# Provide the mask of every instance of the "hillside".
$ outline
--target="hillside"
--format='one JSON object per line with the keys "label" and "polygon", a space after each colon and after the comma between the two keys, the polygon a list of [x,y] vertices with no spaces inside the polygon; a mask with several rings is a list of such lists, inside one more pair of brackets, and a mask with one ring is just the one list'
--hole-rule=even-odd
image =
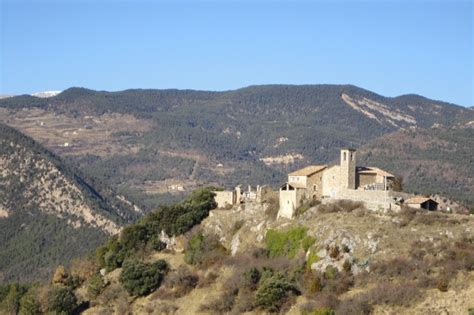
{"label": "hillside", "polygon": [[[183,196],[171,187],[181,186],[188,191],[203,184],[212,183],[228,187],[238,184],[268,184],[277,185],[284,180],[287,171],[312,163],[326,163],[337,159],[339,148],[345,146],[359,147],[387,134],[415,127],[419,130],[437,126],[464,128],[474,121],[474,112],[462,107],[413,95],[406,95],[393,98],[385,97],[351,85],[266,85],[221,92],[182,90],[129,90],[118,92],[95,91],[81,88],[70,88],[53,97],[44,99],[26,95],[0,100],[0,120],[26,133],[56,153],[78,164],[83,172],[91,173],[108,185],[115,187],[123,194],[148,210],[160,203],[176,200]],[[404,169],[389,169],[396,174]]]}
{"label": "hillside", "polygon": [[376,165],[389,170],[396,170],[399,175],[403,176],[405,190],[417,193],[433,194],[440,193],[474,205],[474,129],[470,128],[455,129],[437,128],[426,129],[405,130],[385,135],[360,148],[361,163],[369,165]]}
{"label": "hillside", "polygon": [[[465,314],[474,308],[474,240],[471,233],[474,226],[474,217],[467,215],[451,214],[405,209],[399,213],[382,213],[365,210],[360,204],[344,201],[311,207],[293,219],[275,219],[275,204],[269,200],[262,204],[250,203],[235,206],[230,209],[213,209],[212,196],[207,190],[200,190],[184,201],[171,207],[163,207],[147,215],[139,222],[124,229],[120,237],[111,239],[97,250],[95,257],[84,258],[85,269],[58,269],[52,283],[25,288],[19,310],[34,307],[45,312],[63,310],[70,315],[79,309],[85,314],[259,314],[266,313],[309,314]],[[9,305],[0,288],[0,310]],[[68,297],[57,301],[55,292]],[[7,287],[3,292],[12,292],[12,287]],[[162,234],[162,229],[173,238]]]}
{"label": "hillside", "polygon": [[54,266],[60,263],[66,264],[74,257],[80,256],[94,248],[108,237],[119,232],[123,224],[133,222],[142,212],[123,198],[119,200],[112,190],[103,185],[99,191],[93,188],[90,181],[78,171],[64,163],[61,159],[30,138],[7,126],[0,124],[0,245],[0,283],[13,280],[20,281],[27,281],[44,279],[50,276]]}

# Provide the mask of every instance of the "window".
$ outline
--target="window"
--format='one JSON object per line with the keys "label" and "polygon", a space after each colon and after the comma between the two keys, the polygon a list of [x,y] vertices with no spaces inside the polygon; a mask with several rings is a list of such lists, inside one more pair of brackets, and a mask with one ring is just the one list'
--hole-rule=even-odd
{"label": "window", "polygon": [[354,155],[352,152],[350,155],[351,161],[354,161]]}
{"label": "window", "polygon": [[343,160],[346,161],[347,157],[346,156],[346,152],[344,152],[343,155]]}

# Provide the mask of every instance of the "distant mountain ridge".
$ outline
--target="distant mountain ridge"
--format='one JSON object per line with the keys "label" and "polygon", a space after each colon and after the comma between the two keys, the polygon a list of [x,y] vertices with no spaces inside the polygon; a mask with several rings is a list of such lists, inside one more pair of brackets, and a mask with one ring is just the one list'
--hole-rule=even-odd
{"label": "distant mountain ridge", "polygon": [[[67,165],[63,161],[34,141],[10,127],[0,124],[0,244],[0,282],[14,279],[19,281],[44,278],[50,275],[51,269],[56,263],[66,263],[73,257],[85,254],[108,236],[118,233],[123,225],[132,221],[140,215],[132,206],[118,199],[105,186],[97,190],[75,169]],[[39,273],[30,273],[35,270]]]}
{"label": "distant mountain ridge", "polygon": [[[145,202],[150,209],[158,203],[153,193],[165,194],[170,180],[191,188],[204,183],[213,183],[228,187],[240,184],[270,184],[276,186],[284,180],[286,172],[310,164],[331,162],[337,158],[339,148],[345,146],[362,147],[385,135],[403,130],[437,128],[441,130],[455,128],[471,128],[474,122],[474,111],[463,107],[411,94],[394,97],[386,97],[352,85],[263,85],[222,92],[171,89],[167,90],[134,89],[117,92],[96,91],[82,88],[70,88],[51,98],[42,99],[26,95],[0,100],[0,120],[21,130],[43,143],[56,153],[67,156],[85,172],[90,172],[110,185],[119,187],[124,194],[138,203]],[[404,170],[391,169],[395,174]]]}

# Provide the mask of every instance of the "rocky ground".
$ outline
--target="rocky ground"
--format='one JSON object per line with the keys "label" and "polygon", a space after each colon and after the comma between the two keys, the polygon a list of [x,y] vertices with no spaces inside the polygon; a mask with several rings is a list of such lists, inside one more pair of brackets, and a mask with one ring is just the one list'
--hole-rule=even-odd
{"label": "rocky ground", "polygon": [[[381,214],[358,208],[348,212],[330,212],[321,205],[311,208],[293,220],[281,219],[276,220],[274,210],[270,204],[261,205],[249,203],[236,206],[229,210],[220,209],[211,211],[210,216],[201,223],[201,229],[206,233],[217,235],[220,241],[229,251],[230,255],[237,256],[257,247],[265,247],[265,234],[270,229],[282,230],[296,226],[306,227],[308,235],[314,237],[316,241],[306,254],[306,258],[312,254],[316,253],[319,259],[310,265],[313,270],[323,271],[330,265],[342,271],[345,261],[350,261],[352,274],[369,271],[375,263],[408,256],[414,244],[431,244],[435,247],[454,242],[474,233],[474,217],[454,214],[427,213],[410,216],[402,214]],[[120,313],[120,308],[131,311],[135,314],[156,314],[167,313],[184,314],[207,313],[199,306],[219,298],[220,292],[233,273],[233,266],[226,264],[211,266],[205,270],[193,268],[184,262],[183,247],[184,241],[180,239],[174,241],[173,251],[153,254],[148,260],[166,259],[174,271],[184,266],[196,272],[200,279],[197,287],[185,295],[174,299],[162,298],[163,291],[159,290],[151,295],[133,300],[121,291],[117,281],[119,269],[106,276],[111,285],[107,288],[115,298],[107,302],[102,301],[101,305],[90,309],[84,314],[105,314]],[[373,314],[465,314],[469,308],[474,306],[474,272],[460,272],[454,279],[450,279],[449,288],[445,293],[435,289],[423,290],[421,298],[409,306],[378,305],[373,310]],[[343,300],[351,298],[370,289],[374,285],[369,283],[364,286],[358,285],[339,297]],[[309,301],[305,296],[298,296],[291,308],[285,311],[290,314],[300,314],[302,306]],[[335,259],[331,253],[331,247],[345,248]],[[215,275],[210,283],[202,284],[210,276]],[[117,296],[122,296],[122,302],[118,302]]]}

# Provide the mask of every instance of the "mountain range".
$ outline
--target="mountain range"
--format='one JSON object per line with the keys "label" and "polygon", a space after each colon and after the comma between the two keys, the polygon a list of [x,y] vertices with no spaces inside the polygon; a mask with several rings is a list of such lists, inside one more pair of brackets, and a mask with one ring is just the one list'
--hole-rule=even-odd
{"label": "mountain range", "polygon": [[[308,164],[330,163],[337,158],[340,147],[349,146],[360,148],[395,138],[383,138],[390,134],[408,130],[430,130],[433,140],[447,132],[461,129],[471,136],[474,119],[474,112],[463,107],[414,95],[387,97],[350,85],[263,85],[222,92],[183,90],[127,90],[119,92],[96,91],[82,88],[70,88],[53,97],[41,98],[25,95],[0,100],[0,120],[26,133],[53,151],[109,186],[116,187],[123,195],[147,209],[154,208],[156,204],[176,199],[177,194],[170,187],[181,186],[189,190],[205,183],[211,183],[229,187],[239,184],[270,184],[276,186],[284,180],[286,172]],[[371,159],[395,174],[406,174],[406,169],[390,164],[392,160],[403,158],[409,159],[412,152],[408,149],[379,159],[372,154]],[[439,190],[473,202],[470,191],[457,194],[444,183],[434,183],[434,174],[428,172],[423,177],[427,186],[438,185]],[[405,182],[412,191],[416,183],[412,175],[408,175]],[[456,165],[461,169],[469,166],[469,161],[457,160]],[[458,143],[469,151],[473,150],[469,143]],[[417,187],[418,192],[430,192],[422,187]],[[396,140],[400,140],[406,133],[400,133]]]}
{"label": "mountain range", "polygon": [[[121,227],[160,205],[181,199],[183,195],[197,187],[208,184],[224,186],[268,184],[277,187],[284,180],[287,172],[309,164],[323,164],[336,162],[340,148],[346,146],[357,147],[359,163],[378,166],[404,178],[405,190],[425,194],[438,194],[456,199],[467,205],[474,203],[473,179],[474,129],[474,112],[463,107],[414,95],[406,95],[393,98],[385,97],[351,85],[310,85],[306,86],[268,85],[223,92],[180,90],[129,90],[118,92],[95,91],[82,88],[71,88],[51,97],[43,98],[27,95],[0,99],[0,127],[2,179],[0,219],[2,249],[0,253],[0,280],[28,280],[49,276],[52,265],[67,261],[92,249],[108,235],[115,234]],[[31,270],[41,270],[33,275]]]}

